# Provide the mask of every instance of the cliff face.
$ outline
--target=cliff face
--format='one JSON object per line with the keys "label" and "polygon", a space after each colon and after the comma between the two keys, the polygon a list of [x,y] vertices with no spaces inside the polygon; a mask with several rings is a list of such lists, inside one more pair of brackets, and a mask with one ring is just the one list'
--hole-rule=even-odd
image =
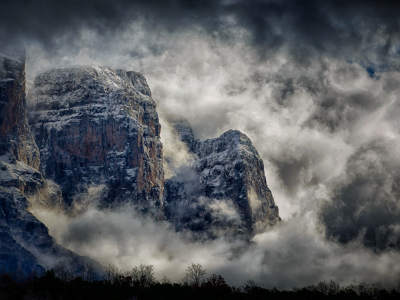
{"label": "cliff face", "polygon": [[1,98],[0,109],[0,267],[11,271],[19,269],[27,273],[34,271],[43,270],[43,266],[49,267],[60,259],[66,259],[76,266],[82,258],[58,245],[50,235],[45,225],[38,220],[28,211],[29,203],[27,197],[32,197],[48,206],[61,205],[61,193],[58,186],[45,180],[39,170],[40,163],[39,152],[27,122],[25,91],[25,75],[24,71],[25,59],[24,49],[22,45],[0,47],[0,92]]}
{"label": "cliff face", "polygon": [[112,69],[105,67],[81,67],[51,70],[40,75],[36,78],[30,95],[33,106],[28,118],[41,154],[42,172],[61,186],[65,200],[70,204],[75,193],[80,192],[92,184],[104,184],[108,187],[107,204],[112,204],[128,201],[144,212],[162,219],[164,176],[162,165],[162,144],[160,140],[160,127],[155,103],[151,97],[151,93],[144,77],[138,73]]}
{"label": "cliff face", "polygon": [[261,232],[280,221],[279,212],[265,178],[263,161],[247,136],[239,131],[230,130],[219,137],[201,142],[194,138],[189,122],[184,119],[179,119],[172,122],[176,133],[182,141],[186,143],[189,151],[193,154],[194,160],[192,164],[176,170],[176,176],[165,181],[165,201],[167,217],[179,227],[188,227],[196,231],[205,231],[214,236],[218,236],[220,230],[226,227],[228,232],[250,234]]}
{"label": "cliff face", "polygon": [[15,159],[24,163],[38,170],[40,162],[39,152],[28,125],[26,115],[25,82],[25,51],[22,44],[4,45],[2,43],[0,51],[0,157],[6,154],[11,156]]}

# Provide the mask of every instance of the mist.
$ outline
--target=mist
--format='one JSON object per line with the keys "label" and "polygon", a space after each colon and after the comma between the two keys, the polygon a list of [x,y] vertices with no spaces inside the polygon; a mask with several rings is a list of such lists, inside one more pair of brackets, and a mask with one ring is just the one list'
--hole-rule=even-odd
{"label": "mist", "polygon": [[80,254],[89,256],[105,265],[111,263],[125,270],[142,263],[155,265],[158,278],[164,275],[178,281],[183,277],[185,268],[193,262],[202,264],[209,272],[223,275],[230,284],[239,285],[251,278],[264,287],[289,288],[331,279],[341,283],[382,281],[386,285],[396,284],[400,280],[399,253],[399,128],[398,116],[400,88],[398,22],[396,7],[388,8],[388,2],[378,6],[371,2],[350,1],[347,7],[336,4],[340,2],[295,1],[286,7],[287,1],[268,1],[246,5],[239,0],[189,6],[182,4],[164,13],[158,6],[139,5],[136,17],[99,15],[92,10],[85,21],[72,23],[77,14],[67,14],[60,24],[52,17],[49,22],[59,24],[50,31],[42,30],[43,35],[34,34],[20,26],[15,27],[23,36],[27,53],[26,70],[29,85],[40,72],[54,67],[84,65],[99,65],[141,72],[147,78],[160,117],[165,160],[174,166],[166,171],[167,178],[174,170],[191,160],[184,146],[178,142],[167,119],[172,115],[181,115],[189,120],[198,139],[214,138],[230,129],[240,130],[250,138],[264,161],[266,177],[283,221],[265,233],[256,235],[250,244],[221,238],[213,241],[189,243],[186,233],[177,233],[166,223],[157,223],[139,216],[130,208],[113,211],[101,211],[93,203],[72,217],[55,211],[33,209],[34,214],[49,227],[51,234],[64,246]]}

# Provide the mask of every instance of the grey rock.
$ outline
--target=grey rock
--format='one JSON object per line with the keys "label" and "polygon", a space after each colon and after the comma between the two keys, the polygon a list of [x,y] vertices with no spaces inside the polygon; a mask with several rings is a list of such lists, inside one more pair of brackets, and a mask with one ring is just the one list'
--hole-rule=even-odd
{"label": "grey rock", "polygon": [[33,106],[29,115],[29,121],[41,154],[42,172],[61,186],[65,201],[71,205],[74,195],[84,192],[91,185],[105,184],[109,190],[104,205],[129,202],[142,211],[162,220],[164,177],[162,151],[162,144],[160,140],[160,127],[155,103],[151,97],[151,93],[144,77],[139,73],[112,69],[105,67],[80,67],[50,70],[40,75],[35,79],[30,98]]}
{"label": "grey rock", "polygon": [[36,169],[39,169],[40,161],[39,152],[32,134],[27,123],[26,110],[25,85],[25,50],[21,42],[11,44],[0,44],[0,138],[0,156],[9,155],[11,159],[20,161]]}
{"label": "grey rock", "polygon": [[205,140],[201,142],[194,137],[190,124],[186,119],[180,118],[176,120],[170,120],[177,134],[186,145],[195,158],[193,163],[189,166],[185,166],[175,171],[177,175],[165,181],[165,198],[166,214],[179,230],[183,228],[189,228],[198,232],[203,232],[212,237],[216,237],[222,234],[231,234],[241,233],[247,236],[264,231],[269,227],[280,221],[279,212],[266,181],[263,162],[254,146],[246,135],[236,130],[230,130],[217,138]]}

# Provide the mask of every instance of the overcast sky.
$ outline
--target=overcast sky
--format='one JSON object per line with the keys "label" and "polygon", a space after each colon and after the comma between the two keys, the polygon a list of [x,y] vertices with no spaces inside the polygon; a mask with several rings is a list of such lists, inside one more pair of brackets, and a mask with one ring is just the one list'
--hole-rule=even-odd
{"label": "overcast sky", "polygon": [[[175,245],[167,245],[162,228],[148,222],[138,225],[123,213],[103,216],[103,228],[120,228],[118,235],[112,230],[105,230],[97,241],[75,234],[78,228],[86,228],[101,212],[94,210],[61,226],[43,212],[40,216],[64,245],[82,254],[91,255],[103,263],[114,263],[121,267],[142,262],[155,264],[159,271],[175,278],[181,276],[173,271],[178,263],[181,271],[191,262],[198,261],[214,272],[219,272],[236,285],[252,278],[261,285],[289,288],[332,278],[344,283],[366,281],[400,282],[400,172],[399,147],[400,79],[399,2],[391,1],[246,0],[168,1],[89,0],[83,1],[17,1],[5,0],[0,11],[0,32],[4,39],[23,38],[27,53],[26,70],[28,79],[32,80],[39,73],[52,67],[93,64],[138,71],[145,75],[157,104],[164,131],[162,135],[165,150],[169,150],[168,126],[164,121],[170,113],[184,115],[192,124],[196,136],[201,139],[216,137],[230,129],[237,129],[248,135],[264,160],[267,180],[284,221],[271,231],[255,237],[254,245],[239,253],[229,250],[235,246],[223,241],[215,241],[206,245],[188,245],[175,233],[169,232]],[[177,244],[182,254],[179,259],[170,258]],[[143,248],[130,245],[140,238]],[[95,242],[98,253],[90,253]],[[150,255],[147,248],[158,249]],[[110,247],[117,240],[121,246]],[[96,226],[88,228],[96,234]]]}

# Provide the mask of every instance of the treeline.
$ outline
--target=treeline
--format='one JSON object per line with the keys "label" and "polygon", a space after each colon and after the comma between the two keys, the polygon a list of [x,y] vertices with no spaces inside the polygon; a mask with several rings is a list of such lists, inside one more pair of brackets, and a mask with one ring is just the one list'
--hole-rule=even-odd
{"label": "treeline", "polygon": [[156,279],[154,267],[150,265],[140,265],[127,272],[123,272],[113,265],[109,265],[102,274],[98,274],[90,263],[83,264],[76,270],[71,269],[66,262],[61,261],[53,268],[41,274],[33,273],[27,275],[18,270],[12,272],[3,270],[0,275],[0,299],[50,300],[109,299],[139,300],[155,299],[159,300],[168,299],[205,299],[209,300],[238,299],[353,299],[400,299],[400,288],[394,287],[387,289],[379,283],[372,284],[362,283],[342,287],[334,281],[324,282],[290,290],[266,289],[259,286],[251,280],[239,287],[229,286],[221,275],[213,274],[207,278],[205,269],[199,264],[193,264],[187,268],[184,278],[178,283],[173,283],[165,276],[161,281]]}

